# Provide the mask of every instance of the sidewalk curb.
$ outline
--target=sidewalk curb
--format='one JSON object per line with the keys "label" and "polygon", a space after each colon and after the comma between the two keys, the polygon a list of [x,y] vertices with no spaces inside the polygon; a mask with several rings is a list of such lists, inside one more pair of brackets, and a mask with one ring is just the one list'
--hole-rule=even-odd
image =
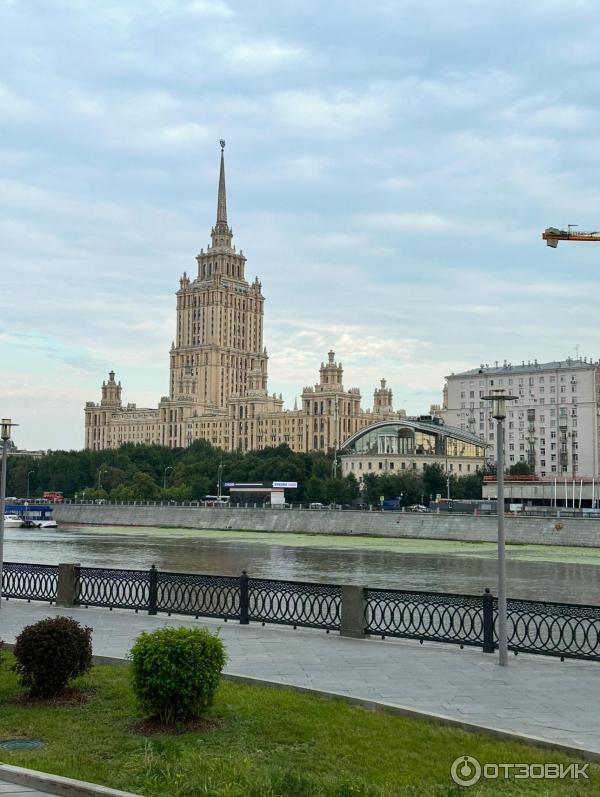
{"label": "sidewalk curb", "polygon": [[0,763],[0,781],[4,780],[10,783],[33,788],[62,797],[142,797],[135,794],[92,784],[77,780],[10,765]]}

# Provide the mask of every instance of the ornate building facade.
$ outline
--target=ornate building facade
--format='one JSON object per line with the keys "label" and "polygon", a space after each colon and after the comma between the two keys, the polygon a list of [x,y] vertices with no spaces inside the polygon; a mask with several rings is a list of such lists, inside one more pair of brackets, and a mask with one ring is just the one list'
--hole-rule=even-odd
{"label": "ornate building facade", "polygon": [[405,417],[404,410],[393,411],[391,390],[383,379],[374,393],[373,409],[362,410],[359,388],[344,389],[342,364],[337,362],[333,351],[329,351],[327,361],[321,364],[318,383],[303,389],[301,409],[283,410],[283,398],[267,392],[268,355],[263,339],[264,296],[258,277],[250,284],[245,277],[246,258],[233,244],[233,236],[227,217],[224,147],[222,140],[216,223],[211,232],[211,245],[197,256],[197,275],[193,280],[184,272],[177,292],[176,333],[170,352],[169,395],[162,398],[156,408],[139,408],[134,404],[122,405],[121,387],[112,370],[102,386],[100,403],[87,402],[85,408],[85,447],[96,450],[118,447],[126,443],[157,444],[173,447],[184,447],[201,438],[225,450],[252,450],[287,443],[293,451],[324,451],[341,447],[342,442],[362,428],[378,421]]}

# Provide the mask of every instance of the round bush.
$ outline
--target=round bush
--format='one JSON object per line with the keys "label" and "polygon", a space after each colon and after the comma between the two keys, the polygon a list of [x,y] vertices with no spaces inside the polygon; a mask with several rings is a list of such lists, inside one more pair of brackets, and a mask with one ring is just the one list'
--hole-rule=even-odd
{"label": "round bush", "polygon": [[14,668],[19,676],[21,684],[34,696],[53,697],[63,692],[70,680],[88,671],[91,667],[92,659],[91,628],[82,626],[71,618],[58,616],[47,618],[24,628],[17,638],[14,650],[16,661]]}
{"label": "round bush", "polygon": [[226,657],[222,641],[204,629],[162,628],[152,633],[141,633],[131,650],[133,690],[145,711],[152,717],[168,723],[189,719],[205,711],[212,703]]}

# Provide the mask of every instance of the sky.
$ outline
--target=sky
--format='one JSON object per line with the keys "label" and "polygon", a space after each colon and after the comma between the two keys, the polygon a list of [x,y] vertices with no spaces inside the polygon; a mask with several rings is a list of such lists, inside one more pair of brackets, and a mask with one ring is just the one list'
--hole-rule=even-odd
{"label": "sky", "polygon": [[597,3],[583,0],[457,0],[453,3],[422,0],[283,0],[279,2],[191,0],[0,0],[0,351],[4,374],[0,388],[0,414],[20,424],[13,437],[20,448],[82,448],[85,401],[99,401],[101,382],[112,368],[123,385],[123,401],[153,407],[168,390],[168,354],[175,328],[175,294],[183,270],[195,275],[195,255],[208,244],[216,210],[220,138],[226,139],[228,212],[235,243],[247,256],[246,278],[260,277],[265,295],[265,341],[269,354],[269,391],[283,394],[288,409],[305,386],[314,384],[330,347],[343,364],[345,387],[360,387],[366,408],[382,376],[393,389],[395,407],[416,415],[440,400],[445,375],[486,363],[600,356],[598,301],[600,246],[563,242],[553,251],[540,239],[543,228],[576,223],[584,230],[600,228],[600,17]]}

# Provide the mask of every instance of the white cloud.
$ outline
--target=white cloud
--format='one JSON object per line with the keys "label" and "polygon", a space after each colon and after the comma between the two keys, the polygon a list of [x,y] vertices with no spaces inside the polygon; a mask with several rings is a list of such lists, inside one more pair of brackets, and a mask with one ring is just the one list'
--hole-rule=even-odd
{"label": "white cloud", "polygon": [[238,68],[254,70],[259,72],[267,70],[280,68],[285,65],[294,63],[306,55],[303,48],[274,40],[260,40],[252,42],[245,41],[226,48],[223,54],[224,59]]}
{"label": "white cloud", "polygon": [[220,0],[189,0],[189,2],[184,3],[183,7],[186,13],[203,17],[212,17],[224,19],[229,19],[233,17],[234,13],[231,7]]}
{"label": "white cloud", "polygon": [[366,127],[379,128],[386,125],[391,110],[384,92],[374,87],[362,92],[351,91],[346,89],[334,90],[326,94],[318,91],[285,91],[274,94],[271,99],[272,112],[281,123],[295,129],[316,132],[323,134],[341,136],[351,136]]}
{"label": "white cloud", "polygon": [[32,122],[38,115],[35,105],[28,97],[21,96],[6,84],[0,83],[0,117],[5,123],[12,122]]}

